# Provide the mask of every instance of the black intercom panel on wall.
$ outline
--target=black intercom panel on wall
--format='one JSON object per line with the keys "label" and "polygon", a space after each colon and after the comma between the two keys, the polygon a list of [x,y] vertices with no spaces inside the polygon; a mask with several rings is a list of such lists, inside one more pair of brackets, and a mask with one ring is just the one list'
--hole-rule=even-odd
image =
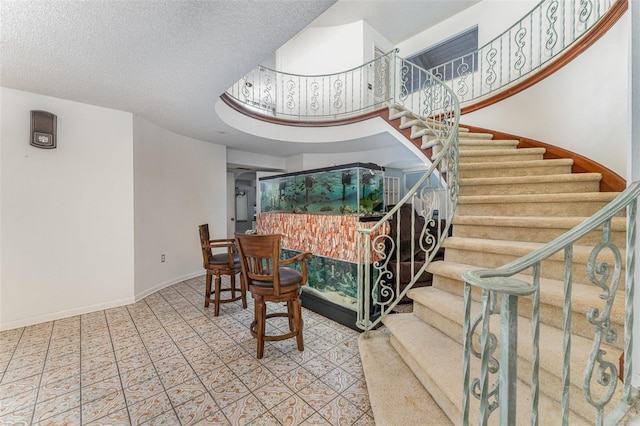
{"label": "black intercom panel on wall", "polygon": [[47,149],[51,149],[56,148],[56,145],[57,116],[49,112],[37,110],[31,110],[31,137],[30,144],[35,147]]}

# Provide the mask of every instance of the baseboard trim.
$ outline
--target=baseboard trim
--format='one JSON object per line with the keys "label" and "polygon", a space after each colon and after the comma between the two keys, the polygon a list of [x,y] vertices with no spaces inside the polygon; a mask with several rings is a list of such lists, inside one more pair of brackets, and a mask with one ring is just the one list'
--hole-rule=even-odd
{"label": "baseboard trim", "polygon": [[130,297],[92,305],[82,306],[70,309],[10,321],[0,322],[0,331],[4,331],[13,329],[61,319],[126,305],[133,304],[158,291],[182,281],[198,277],[204,275],[203,271],[197,271],[160,283],[145,291]]}
{"label": "baseboard trim", "polygon": [[132,297],[92,305],[84,306],[66,310],[54,312],[46,314],[10,321],[0,323],[0,331],[4,331],[13,329],[61,319],[116,307],[134,303],[135,299]]}
{"label": "baseboard trim", "polygon": [[203,271],[199,271],[197,272],[190,273],[179,277],[173,278],[167,281],[158,284],[150,288],[134,295],[134,302],[137,302],[154,293],[163,289],[167,287],[178,283],[182,281],[205,275]]}

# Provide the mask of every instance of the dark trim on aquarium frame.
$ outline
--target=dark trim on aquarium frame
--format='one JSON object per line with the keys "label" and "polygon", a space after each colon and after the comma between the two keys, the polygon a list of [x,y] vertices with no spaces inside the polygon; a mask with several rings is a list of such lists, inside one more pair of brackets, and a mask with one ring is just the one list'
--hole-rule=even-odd
{"label": "dark trim on aquarium frame", "polygon": [[309,174],[330,171],[336,171],[346,169],[360,168],[364,168],[372,170],[384,171],[384,167],[379,166],[373,163],[363,163],[358,162],[354,163],[350,163],[341,165],[302,171],[287,173],[283,174],[264,177],[260,177],[258,181],[265,181],[279,178],[296,176]]}
{"label": "dark trim on aquarium frame", "polygon": [[[361,333],[362,330],[356,326],[357,318],[357,312],[329,301],[309,292],[305,292],[303,287],[301,298],[302,306],[338,323],[350,328]],[[372,315],[371,321],[376,320],[380,313]]]}

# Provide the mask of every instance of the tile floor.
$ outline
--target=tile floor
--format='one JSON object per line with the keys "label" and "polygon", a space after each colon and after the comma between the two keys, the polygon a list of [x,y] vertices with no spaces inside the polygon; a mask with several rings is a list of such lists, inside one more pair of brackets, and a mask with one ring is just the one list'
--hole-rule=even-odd
{"label": "tile floor", "polygon": [[[220,317],[213,317],[213,305],[203,309],[204,277],[198,277],[166,288],[134,304],[8,331],[0,332],[0,425],[7,425],[274,425],[374,425],[357,346],[358,333],[308,310],[303,311],[305,352],[298,352],[294,339],[267,343],[263,360],[255,359],[256,342],[249,333],[248,327],[253,318],[253,301],[248,294],[248,309],[241,309],[239,302],[221,305]],[[286,321],[271,324],[271,330],[288,327]]]}

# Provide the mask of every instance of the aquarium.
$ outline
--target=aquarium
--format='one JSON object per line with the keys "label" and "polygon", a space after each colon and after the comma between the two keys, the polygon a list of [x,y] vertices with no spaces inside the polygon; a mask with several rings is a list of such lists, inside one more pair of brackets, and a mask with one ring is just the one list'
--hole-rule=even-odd
{"label": "aquarium", "polygon": [[[311,259],[307,261],[308,269],[308,278],[307,285],[303,287],[303,292],[309,292],[330,302],[344,307],[357,312],[357,264],[321,256],[314,255]],[[286,259],[296,255],[300,253],[293,250],[282,249],[282,257]],[[300,271],[300,263],[295,263],[289,266]]]}
{"label": "aquarium", "polygon": [[370,163],[352,163],[339,166],[260,178],[260,213],[272,212],[372,216],[382,215],[385,210],[384,201],[384,172],[381,167]]}

